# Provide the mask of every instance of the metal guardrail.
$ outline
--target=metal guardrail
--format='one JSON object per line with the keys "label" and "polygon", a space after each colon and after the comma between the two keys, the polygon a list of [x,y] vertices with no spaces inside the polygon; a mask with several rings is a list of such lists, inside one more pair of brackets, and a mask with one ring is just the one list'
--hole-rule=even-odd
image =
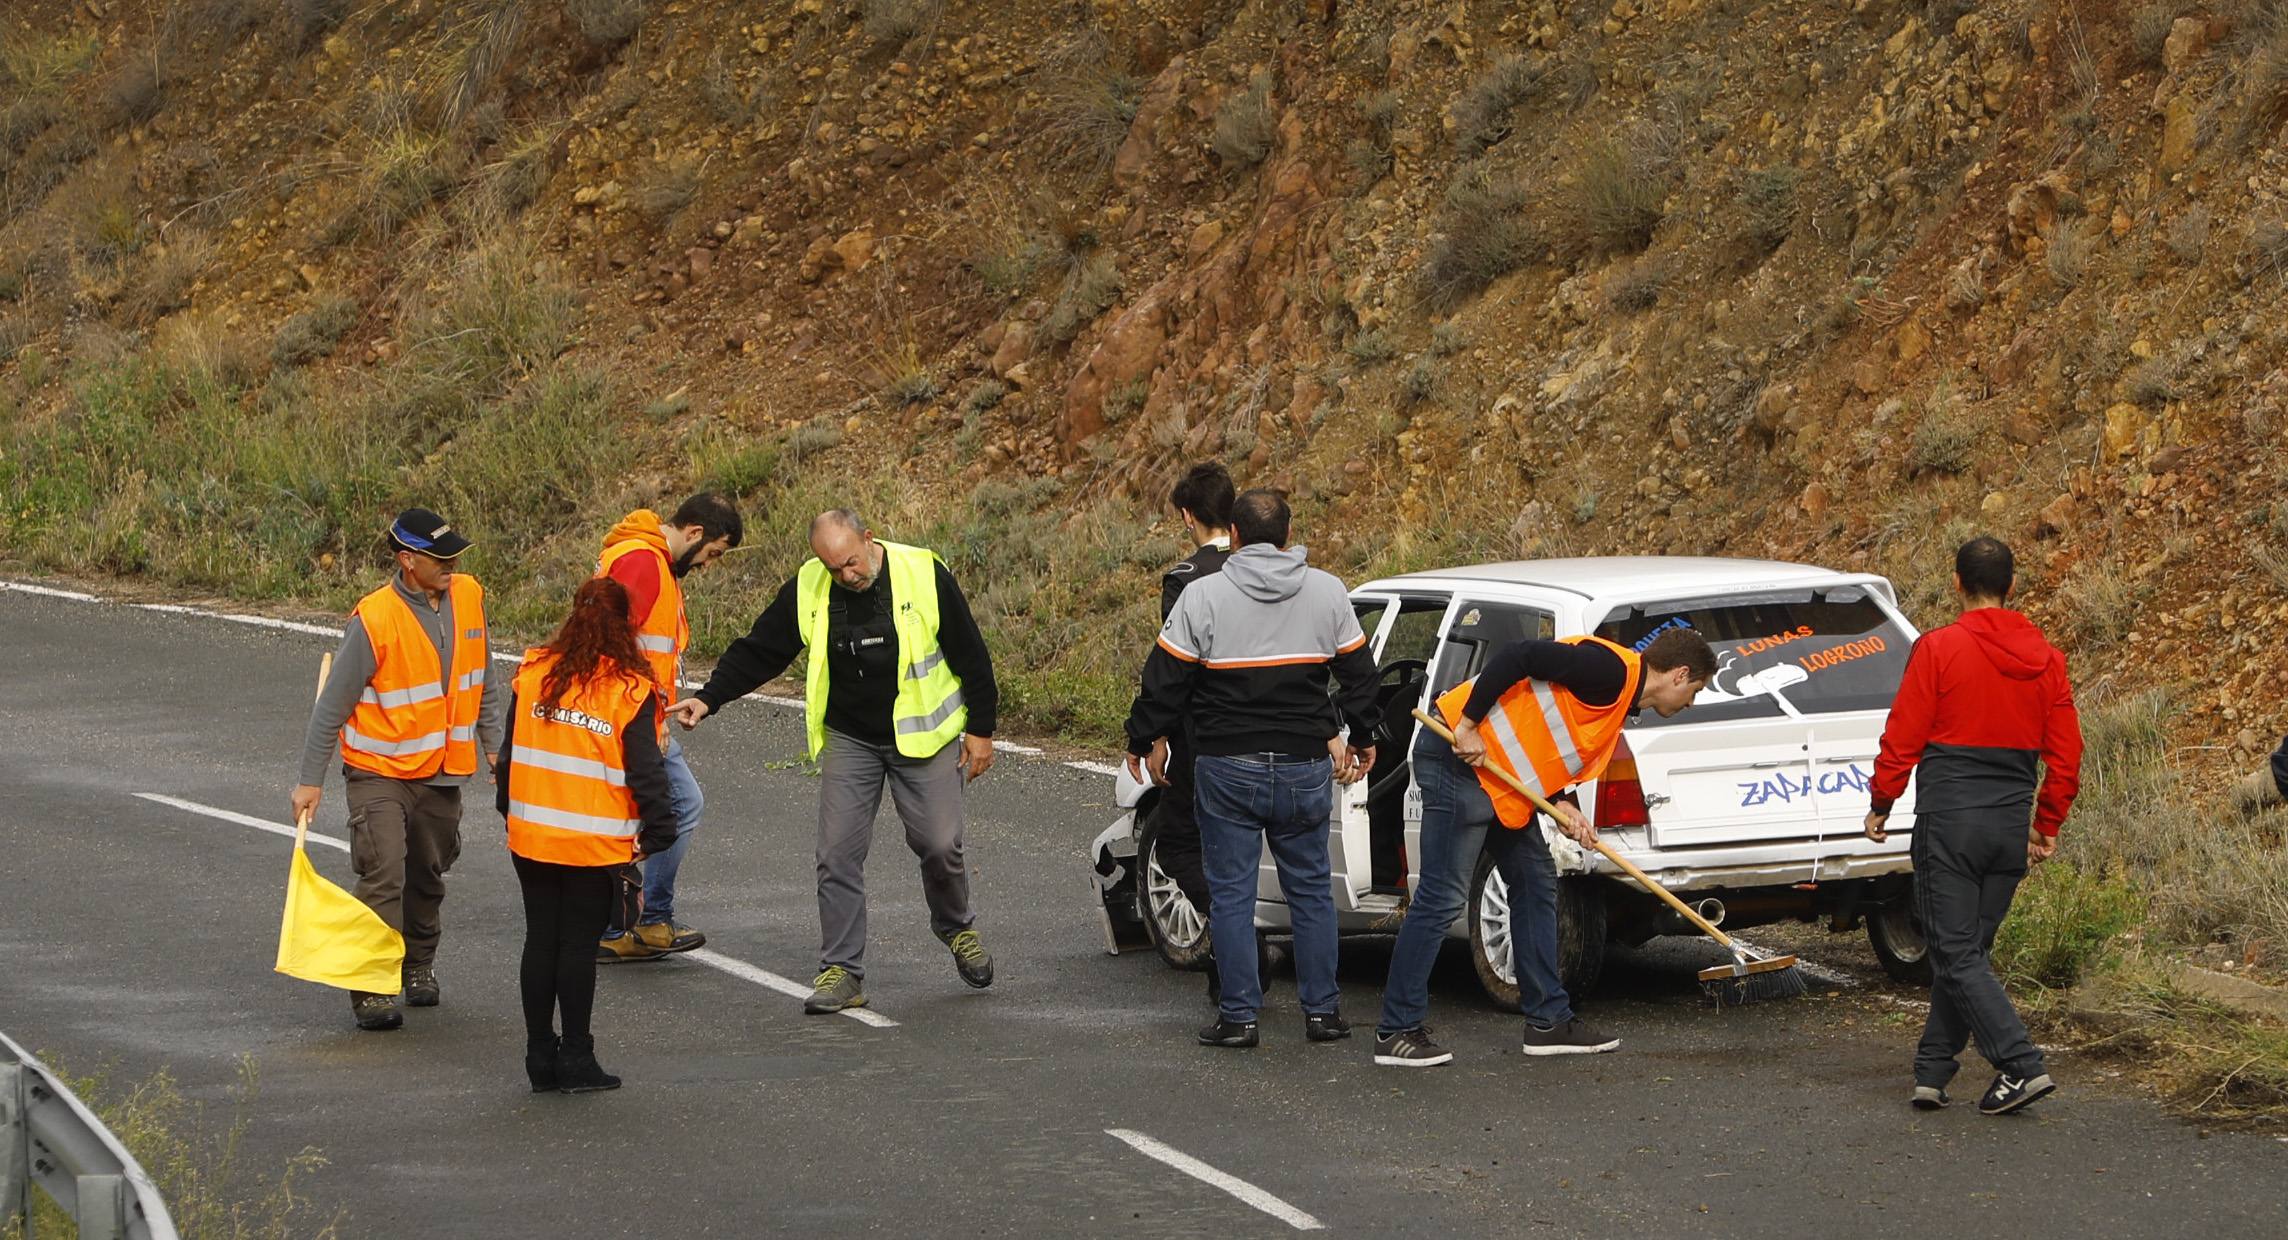
{"label": "metal guardrail", "polygon": [[82,1240],[178,1240],[179,1235],[153,1181],[120,1141],[54,1074],[13,1040],[0,1033],[0,1225],[20,1216],[27,1240],[32,1240],[30,1191],[35,1184],[77,1221]]}

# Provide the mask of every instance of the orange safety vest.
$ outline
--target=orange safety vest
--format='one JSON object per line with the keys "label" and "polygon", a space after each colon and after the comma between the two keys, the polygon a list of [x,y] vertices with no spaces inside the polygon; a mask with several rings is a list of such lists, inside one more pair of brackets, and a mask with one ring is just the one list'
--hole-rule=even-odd
{"label": "orange safety vest", "polygon": [[542,685],[557,656],[543,649],[529,650],[514,682],[517,705],[508,769],[507,843],[512,853],[533,860],[573,866],[620,865],[632,860],[641,821],[637,805],[626,779],[624,745],[627,728],[636,723],[651,684],[613,670],[569,686],[554,709],[542,708]]}
{"label": "orange safety vest", "polygon": [[[1591,707],[1557,686],[1528,677],[1503,694],[1480,725],[1489,764],[1507,771],[1529,786],[1538,785],[1545,799],[1574,784],[1598,778],[1615,752],[1642,680],[1641,655],[1598,637],[1563,638],[1568,644],[1595,643],[1618,653],[1628,668],[1622,694],[1609,706]],[[1535,811],[1532,803],[1490,772],[1479,770],[1478,777],[1504,826],[1519,829],[1529,824]],[[1449,727],[1457,725],[1476,681],[1472,678],[1442,695],[1436,702]]]}
{"label": "orange safety vest", "polygon": [[657,600],[637,632],[638,644],[650,665],[664,705],[676,699],[680,682],[680,656],[689,644],[690,635],[681,587],[663,546],[642,538],[632,538],[607,545],[599,561],[597,575],[607,575],[618,560],[633,554],[650,554],[658,557],[660,589]]}
{"label": "orange safety vest", "polygon": [[404,781],[477,772],[476,727],[489,658],[482,588],[473,577],[455,573],[448,592],[456,632],[452,635],[450,668],[441,669],[431,636],[392,583],[365,596],[354,609],[374,650],[376,669],[340,734],[343,759],[349,767]]}

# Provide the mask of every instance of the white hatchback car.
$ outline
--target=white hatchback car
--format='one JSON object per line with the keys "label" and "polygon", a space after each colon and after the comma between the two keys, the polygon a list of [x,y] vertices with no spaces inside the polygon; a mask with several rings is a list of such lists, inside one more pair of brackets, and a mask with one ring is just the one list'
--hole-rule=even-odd
{"label": "white hatchback car", "polygon": [[[1928,966],[1911,896],[1912,790],[1894,812],[1889,841],[1875,844],[1860,831],[1880,735],[1916,631],[1901,612],[1888,579],[1788,563],[1721,558],[1607,557],[1477,565],[1376,580],[1350,592],[1383,678],[1377,768],[1340,797],[1331,826],[1333,893],[1344,933],[1394,933],[1411,893],[1421,809],[1409,762],[1418,727],[1410,712],[1477,673],[1495,648],[1515,640],[1591,634],[1640,649],[1664,628],[1687,624],[1715,647],[1721,670],[1692,706],[1670,719],[1647,712],[1633,721],[1604,777],[1578,790],[1604,840],[1726,929],[1824,918],[1836,932],[1864,926],[1882,965],[1899,979],[1928,980]],[[1140,934],[1174,967],[1198,968],[1205,954],[1204,921],[1156,862],[1160,789],[1139,785],[1122,771],[1116,778],[1120,817],[1092,843],[1092,888],[1106,915],[1108,951]],[[1562,976],[1576,994],[1593,990],[1610,941],[1639,944],[1657,935],[1697,933],[1608,863],[1549,831],[1560,872]],[[1477,975],[1496,1002],[1516,1003],[1506,888],[1487,858],[1478,860],[1465,916],[1450,933],[1468,940]],[[1267,855],[1260,871],[1256,925],[1273,934],[1288,928],[1288,912]]]}

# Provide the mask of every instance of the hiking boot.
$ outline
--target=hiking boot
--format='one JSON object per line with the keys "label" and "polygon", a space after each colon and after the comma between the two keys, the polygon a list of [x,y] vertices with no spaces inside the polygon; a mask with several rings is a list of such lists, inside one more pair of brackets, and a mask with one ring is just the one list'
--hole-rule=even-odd
{"label": "hiking boot", "polygon": [[1311,1042],[1329,1042],[1346,1039],[1351,1035],[1351,1028],[1338,1012],[1306,1013],[1305,1031],[1307,1040]]}
{"label": "hiking boot", "polygon": [[1933,1111],[1948,1108],[1951,1104],[1951,1099],[1943,1088],[1925,1085],[1916,1085],[1909,1102],[1914,1109],[1925,1111]]}
{"label": "hiking boot", "polygon": [[830,966],[820,972],[814,980],[814,990],[805,1002],[804,1009],[807,1014],[828,1014],[849,1008],[865,1006],[867,1001],[861,990],[860,978],[841,966]]}
{"label": "hiking boot", "polygon": [[622,1079],[604,1071],[595,1058],[593,1037],[578,1038],[566,1037],[561,1040],[556,1067],[556,1086],[562,1093],[573,1094],[618,1089]]}
{"label": "hiking boot", "polygon": [[439,1006],[441,995],[433,964],[406,965],[403,974],[403,996],[406,1007],[432,1007]]}
{"label": "hiking boot", "polygon": [[367,1031],[384,1031],[398,1029],[404,1023],[395,996],[362,992],[351,992],[351,1000],[353,1015],[358,1028]]}
{"label": "hiking boot", "polygon": [[2002,1115],[2018,1111],[2056,1091],[2056,1085],[2046,1073],[2029,1078],[2015,1078],[2006,1073],[1999,1073],[1979,1102],[1978,1109],[1982,1115]]}
{"label": "hiking boot", "polygon": [[1437,1045],[1431,1038],[1426,1027],[1377,1035],[1374,1062],[1379,1066],[1420,1067],[1440,1066],[1453,1061],[1453,1054]]}
{"label": "hiking boot", "polygon": [[605,937],[599,941],[597,959],[599,963],[611,963],[646,960],[659,958],[662,953],[654,949],[635,934],[624,933]]}
{"label": "hiking boot", "polygon": [[1238,1022],[1218,1017],[1217,1023],[1198,1030],[1197,1041],[1204,1046],[1241,1049],[1256,1047],[1259,1043],[1257,1021]]}
{"label": "hiking boot", "polygon": [[1522,1036],[1521,1052],[1530,1056],[1543,1056],[1604,1053],[1617,1049],[1621,1039],[1607,1037],[1576,1017],[1555,1028],[1543,1029],[1528,1023]]}
{"label": "hiking boot", "polygon": [[559,1088],[558,1067],[560,1043],[558,1038],[552,1036],[539,1040],[528,1039],[525,1066],[533,1093],[555,1092]]}
{"label": "hiking boot", "polygon": [[993,958],[982,948],[980,939],[974,929],[964,928],[949,935],[941,933],[940,938],[950,949],[960,977],[968,985],[974,988],[990,987],[994,978]]}
{"label": "hiking boot", "polygon": [[693,950],[706,944],[706,935],[689,927],[667,923],[638,924],[631,936],[655,954],[671,954]]}

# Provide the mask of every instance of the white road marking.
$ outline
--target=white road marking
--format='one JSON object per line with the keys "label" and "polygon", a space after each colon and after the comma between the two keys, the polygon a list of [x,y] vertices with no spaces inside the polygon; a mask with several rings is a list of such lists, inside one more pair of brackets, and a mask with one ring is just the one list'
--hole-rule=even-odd
{"label": "white road marking", "polygon": [[[156,793],[139,792],[132,795],[138,798],[212,818],[273,833],[291,839],[297,834],[292,825],[273,822],[192,801]],[[347,852],[350,846],[347,841],[311,830],[306,837],[310,843],[328,846]]]}
{"label": "white road marking", "polygon": [[[324,637],[340,638],[344,631],[339,628],[240,613],[225,613],[186,605],[151,603],[130,603],[125,605],[141,610],[228,621],[234,623]],[[118,602],[92,594],[30,584],[0,580],[0,591],[10,591],[85,603],[108,604]],[[805,704],[802,699],[757,691],[747,695],[747,699],[799,711]],[[1115,777],[1118,769],[1106,764],[1082,761],[1064,761],[1059,764],[1089,773]],[[1038,747],[996,740],[995,749],[1024,756],[1040,756],[1044,751]],[[518,666],[522,661],[521,653],[494,652],[493,661]],[[703,687],[702,682],[682,681],[681,687],[693,690]]]}
{"label": "white road marking", "polygon": [[105,601],[97,596],[85,593],[23,583],[0,581],[0,590],[10,591],[81,602],[96,603]]}
{"label": "white road marking", "polygon": [[[738,978],[796,998],[808,997],[810,989],[793,981],[715,951],[700,949],[683,954],[696,961]],[[184,799],[157,793],[139,792],[134,794],[137,798],[211,818],[268,832],[291,839],[297,831],[291,826]],[[847,1009],[842,1014],[877,1028],[896,1027],[898,1022],[867,1009]],[[346,840],[312,831],[306,836],[310,843],[328,846],[347,852],[350,846]]]}
{"label": "white road marking", "polygon": [[[795,981],[709,949],[702,948],[682,953],[687,958],[747,981],[795,998],[807,998],[812,988]],[[871,1008],[844,1008],[839,1014],[876,1028],[893,1028],[899,1023],[870,1009]]]}
{"label": "white road marking", "polygon": [[1298,1230],[1322,1230],[1326,1227],[1320,1220],[1266,1191],[1217,1169],[1142,1133],[1124,1129],[1106,1129],[1105,1133],[1127,1144],[1141,1153],[1227,1193],[1253,1208],[1270,1215]]}

